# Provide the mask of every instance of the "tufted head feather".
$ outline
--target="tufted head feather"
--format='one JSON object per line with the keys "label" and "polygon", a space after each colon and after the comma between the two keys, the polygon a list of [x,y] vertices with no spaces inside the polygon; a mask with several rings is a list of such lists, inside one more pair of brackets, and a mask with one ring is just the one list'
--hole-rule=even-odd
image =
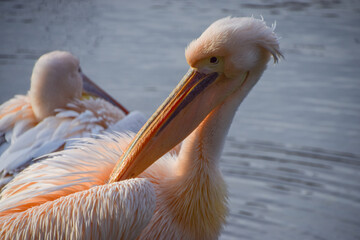
{"label": "tufted head feather", "polygon": [[193,67],[199,61],[205,58],[215,56],[224,58],[227,65],[225,63],[225,75],[226,73],[226,69],[236,69],[248,71],[257,66],[259,66],[259,61],[266,63],[272,54],[275,63],[282,55],[279,48],[278,39],[273,31],[273,28],[268,28],[263,20],[252,18],[254,17],[234,18],[226,17],[215,22],[207,28],[199,38],[192,41],[188,46],[185,53],[188,64]]}

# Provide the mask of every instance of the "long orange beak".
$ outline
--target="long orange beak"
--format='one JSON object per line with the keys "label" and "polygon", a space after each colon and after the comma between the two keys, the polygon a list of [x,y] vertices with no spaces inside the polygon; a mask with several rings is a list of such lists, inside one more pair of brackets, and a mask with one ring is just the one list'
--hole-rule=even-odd
{"label": "long orange beak", "polygon": [[85,74],[81,73],[82,74],[83,82],[83,92],[88,95],[101,98],[109,102],[120,109],[126,114],[124,115],[128,115],[129,111],[121,104],[118,102],[106,92],[96,84],[88,78]]}
{"label": "long orange beak", "polygon": [[228,90],[221,87],[227,84],[221,84],[221,75],[216,72],[205,74],[191,68],[170,95],[145,124],[135,137],[127,149],[118,161],[110,177],[109,183],[135,177],[137,176],[163,155],[179,143],[193,131],[210,112],[226,98],[226,94],[221,90]]}

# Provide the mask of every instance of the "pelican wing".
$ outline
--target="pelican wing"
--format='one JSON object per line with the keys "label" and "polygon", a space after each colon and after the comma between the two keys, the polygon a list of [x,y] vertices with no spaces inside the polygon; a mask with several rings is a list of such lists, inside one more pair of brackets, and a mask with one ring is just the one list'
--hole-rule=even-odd
{"label": "pelican wing", "polygon": [[10,214],[0,218],[0,239],[26,239],[30,238],[43,239],[136,239],[149,222],[154,212],[156,203],[155,192],[151,183],[144,179],[133,179],[131,180],[98,186],[85,191],[78,192],[56,200],[48,202],[36,207],[31,208],[23,212]]}
{"label": "pelican wing", "polygon": [[62,149],[71,143],[70,138],[77,138],[86,137],[98,133],[102,131],[123,118],[124,114],[118,109],[105,101],[101,99],[90,99],[77,101],[69,105],[67,109],[59,110],[56,115],[45,119],[32,128],[16,138],[0,157],[0,172],[10,180],[12,175],[20,171],[30,164],[32,160],[49,153]]}

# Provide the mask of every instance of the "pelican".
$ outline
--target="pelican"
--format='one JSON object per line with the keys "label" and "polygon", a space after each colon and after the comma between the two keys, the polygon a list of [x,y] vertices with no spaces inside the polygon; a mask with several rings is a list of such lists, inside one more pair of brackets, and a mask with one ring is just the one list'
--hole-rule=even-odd
{"label": "pelican", "polygon": [[[19,171],[31,163],[31,160],[44,154],[53,152],[63,147],[66,140],[72,137],[83,137],[100,131],[112,126],[116,130],[121,131],[126,128],[125,122],[137,122],[133,117],[129,120],[120,121],[130,112],[83,74],[80,68],[79,60],[70,53],[63,51],[54,51],[40,56],[33,69],[30,90],[26,96],[20,95],[14,97],[0,106],[0,173],[1,177],[0,186],[5,184]],[[141,114],[135,112],[130,115],[136,116],[141,118]],[[140,127],[147,120],[143,116]],[[135,131],[134,127],[128,127],[131,129]]]}
{"label": "pelican", "polygon": [[[107,134],[95,139],[84,139],[71,149],[53,154],[29,167],[8,184],[1,195],[0,208],[0,236],[7,239],[17,235],[22,238],[29,237],[58,236],[56,230],[69,237],[83,236],[92,230],[97,237],[99,231],[114,236],[119,227],[126,230],[135,222],[127,221],[125,227],[118,223],[114,217],[114,201],[103,200],[96,198],[92,201],[98,205],[101,200],[103,205],[93,213],[91,200],[84,200],[82,205],[78,204],[79,194],[89,195],[89,191],[112,186],[133,180],[142,180],[150,185],[144,189],[154,189],[156,201],[148,210],[152,217],[146,225],[134,235],[139,239],[217,239],[225,222],[227,211],[227,189],[219,168],[220,157],[226,136],[237,108],[260,78],[272,56],[275,63],[282,55],[279,48],[278,40],[272,28],[267,27],[263,20],[251,18],[228,18],[217,20],[208,27],[200,37],[189,44],[185,52],[190,69],[170,95],[134,137],[122,134]],[[183,140],[179,155],[167,152]],[[99,223],[100,216],[108,215],[112,222]],[[51,206],[63,203],[61,212]],[[75,218],[78,222],[75,234],[72,227]],[[142,211],[148,207],[140,204],[137,210]],[[147,199],[134,198],[136,204]],[[44,217],[45,212],[51,212],[51,218]],[[70,212],[62,219],[63,212]],[[111,190],[110,195],[118,193]],[[134,194],[139,192],[128,190]],[[78,206],[84,206],[78,211]]]}

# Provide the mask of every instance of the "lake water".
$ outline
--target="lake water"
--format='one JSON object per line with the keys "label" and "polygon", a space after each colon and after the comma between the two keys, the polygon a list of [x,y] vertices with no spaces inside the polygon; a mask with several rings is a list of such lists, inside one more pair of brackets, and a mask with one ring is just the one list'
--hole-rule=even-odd
{"label": "lake water", "polygon": [[0,103],[17,94],[24,94],[28,90],[31,71],[35,60],[43,53],[57,49],[70,51],[80,58],[83,71],[128,108],[140,110],[150,115],[165,98],[188,69],[184,56],[184,49],[191,40],[199,36],[206,27],[214,21],[225,16],[263,16],[269,25],[276,21],[276,29],[285,57],[278,65],[270,64],[265,74],[238,110],[229,134],[222,157],[221,167],[229,186],[230,198],[230,216],[220,239],[308,239],[312,240],[327,239],[360,240],[360,1],[342,0],[262,1],[165,1],[161,0],[145,1],[78,0],[74,1],[51,1],[0,0]]}

